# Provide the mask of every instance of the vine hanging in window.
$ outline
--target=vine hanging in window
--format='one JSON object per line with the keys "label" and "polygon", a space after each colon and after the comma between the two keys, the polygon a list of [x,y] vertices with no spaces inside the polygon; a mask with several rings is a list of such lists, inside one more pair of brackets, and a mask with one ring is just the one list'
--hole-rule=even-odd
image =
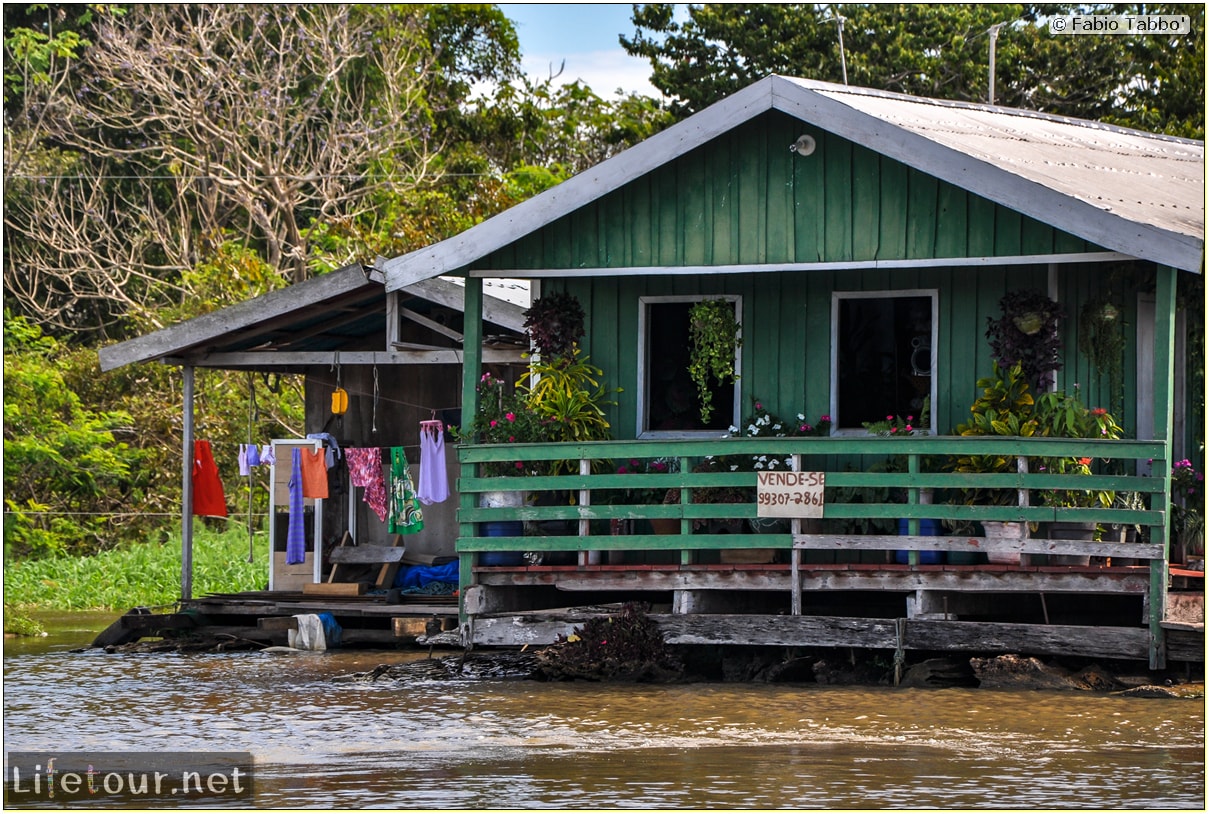
{"label": "vine hanging in window", "polygon": [[739,333],[740,327],[735,317],[735,308],[733,303],[724,299],[713,299],[697,302],[690,310],[690,325],[691,349],[689,372],[698,390],[702,423],[708,424],[713,412],[713,395],[710,384],[712,378],[721,384],[736,381],[735,356],[742,343]]}

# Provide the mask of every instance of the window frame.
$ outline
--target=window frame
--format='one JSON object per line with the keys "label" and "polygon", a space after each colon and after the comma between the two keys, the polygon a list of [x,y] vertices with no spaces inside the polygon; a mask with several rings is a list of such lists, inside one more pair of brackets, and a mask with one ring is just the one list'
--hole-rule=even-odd
{"label": "window frame", "polygon": [[[744,324],[742,295],[732,294],[687,294],[683,295],[643,295],[638,298],[638,325],[636,425],[635,438],[641,440],[654,439],[701,438],[716,438],[720,430],[714,429],[688,430],[646,430],[648,394],[647,364],[648,354],[648,325],[650,305],[670,303],[694,303],[711,299],[721,299],[732,303],[742,337]],[[742,368],[742,347],[736,350],[734,367],[736,378],[729,425],[736,426],[740,419],[741,394],[740,379]],[[715,409],[721,409],[721,405],[716,404]]]}
{"label": "window frame", "polygon": [[832,291],[831,316],[832,334],[830,354],[830,414],[833,420],[830,435],[835,436],[868,436],[869,432],[862,427],[839,427],[843,418],[839,413],[839,403],[838,358],[840,341],[840,306],[843,299],[870,299],[929,298],[931,305],[931,329],[930,334],[931,356],[931,367],[929,389],[929,426],[916,429],[931,435],[937,434],[937,380],[939,325],[939,288],[924,289],[882,289],[870,291]]}

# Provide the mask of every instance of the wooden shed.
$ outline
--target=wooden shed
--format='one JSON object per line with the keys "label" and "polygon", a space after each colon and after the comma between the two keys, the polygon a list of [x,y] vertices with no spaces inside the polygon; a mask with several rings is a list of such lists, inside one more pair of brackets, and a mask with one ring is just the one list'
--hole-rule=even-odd
{"label": "wooden shed", "polygon": [[[462,447],[459,514],[463,637],[468,644],[548,642],[571,629],[563,610],[578,603],[647,599],[671,642],[971,650],[987,647],[1145,659],[1159,667],[1169,658],[1203,660],[1203,646],[1187,645],[1168,614],[1171,464],[1196,453],[1204,434],[1187,419],[1204,412],[1190,386],[1177,288],[1204,270],[1204,143],[1000,107],[939,101],[772,75],[543,194],[439,244],[377,263],[390,293],[445,275],[466,278],[465,360],[461,399],[466,410],[477,408],[483,279],[518,278],[534,281],[535,293],[570,292],[587,310],[583,350],[621,392],[608,411],[613,441]],[[985,332],[1006,294],[1039,291],[1063,308],[1061,365],[1053,386],[1115,413],[1126,435],[1118,441],[955,436],[992,365]],[[709,486],[762,490],[757,471],[700,471],[706,459],[762,456],[790,460],[797,471],[822,472],[830,489],[883,489],[892,496],[872,503],[828,499],[818,521],[799,517],[785,530],[701,534],[703,521],[759,519],[758,503],[712,504],[695,500]],[[715,415],[705,422],[683,395],[689,306],[706,299],[730,302],[742,331],[735,386],[717,390]],[[502,487],[477,471],[482,463],[512,460],[579,460],[569,475],[506,479],[516,492],[571,494],[571,505],[478,506],[478,494]],[[1111,372],[1078,351],[1090,303],[1112,305],[1122,344]],[[756,403],[809,424],[830,417],[826,435],[738,438]],[[1137,494],[1129,506],[1065,508],[1036,502],[1035,495],[1059,487]],[[1008,565],[958,562],[957,553],[995,554],[1004,546],[982,523],[1031,522],[1032,535],[1009,544],[1020,560]],[[1109,528],[1142,527],[1141,537],[1078,541],[1037,531],[1071,518]],[[929,463],[969,455],[1008,456],[1019,464],[1013,473],[964,475]],[[926,502],[932,492],[990,487],[1019,493],[1012,505]],[[573,533],[480,537],[480,523],[571,521]],[[486,565],[482,556],[510,550],[577,553],[569,564]],[[863,425],[888,416],[919,416],[925,404],[930,418],[908,438],[876,438]],[[1037,462],[1057,455],[1104,461],[1085,481],[1038,472]],[[602,504],[603,495],[633,484],[679,500]],[[838,522],[903,520],[903,534],[838,532]],[[677,461],[669,473],[618,475],[616,461]],[[773,562],[754,562],[722,552],[770,550]],[[945,522],[965,532],[933,537],[920,525]],[[1059,565],[1058,556],[1090,554],[1088,566]],[[678,522],[677,535],[654,531],[657,519]],[[889,456],[901,461],[901,471],[869,466]],[[941,562],[921,561],[920,551],[944,552]]]}

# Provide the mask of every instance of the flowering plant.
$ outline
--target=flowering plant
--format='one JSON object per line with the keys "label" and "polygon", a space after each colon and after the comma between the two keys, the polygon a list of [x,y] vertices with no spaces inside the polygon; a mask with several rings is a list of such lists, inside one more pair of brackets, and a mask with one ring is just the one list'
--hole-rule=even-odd
{"label": "flowering plant", "polygon": [[[1038,397],[1034,410],[1034,416],[1038,423],[1038,435],[1057,437],[1100,439],[1119,439],[1123,432],[1113,416],[1104,408],[1087,408],[1076,395],[1068,395],[1063,392],[1051,392]],[[1109,507],[1113,505],[1116,492],[1081,490],[1044,490],[1041,495],[1044,505],[1062,507]],[[1092,474],[1093,458],[1084,456],[1042,459],[1037,470],[1056,474]]]}
{"label": "flowering plant", "polygon": [[[729,429],[730,436],[756,438],[785,437],[828,436],[830,431],[831,417],[823,414],[815,423],[808,422],[804,414],[799,412],[793,420],[785,420],[768,410],[760,400],[755,399],[753,413],[744,420],[742,429],[733,425]],[[791,459],[764,455],[752,457],[748,463],[750,469],[758,470],[783,468],[788,470],[791,466]],[[738,471],[745,464],[730,460],[726,467],[731,471]]]}
{"label": "flowering plant", "polygon": [[[516,389],[507,385],[504,379],[496,377],[489,372],[483,374],[477,387],[479,407],[468,432],[458,434],[459,440],[487,444],[509,444],[546,441],[548,434],[546,424]],[[482,474],[492,477],[542,474],[538,471],[528,469],[521,460],[504,462],[491,462],[482,464]]]}
{"label": "flowering plant", "polygon": [[1185,459],[1175,463],[1172,470],[1171,483],[1172,494],[1171,517],[1172,537],[1182,545],[1184,555],[1204,555],[1204,474],[1196,470],[1190,460]]}
{"label": "flowering plant", "polygon": [[[679,472],[679,460],[674,457],[662,457],[654,459],[631,459],[620,464],[616,470],[618,474],[666,474]],[[625,490],[625,503],[638,505],[663,503],[667,492],[667,487],[644,487]]]}

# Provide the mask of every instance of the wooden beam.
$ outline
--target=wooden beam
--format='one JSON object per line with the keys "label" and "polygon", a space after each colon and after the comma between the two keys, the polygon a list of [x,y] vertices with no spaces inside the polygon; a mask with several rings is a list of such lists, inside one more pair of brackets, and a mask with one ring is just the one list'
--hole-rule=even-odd
{"label": "wooden beam", "polygon": [[725,274],[775,273],[826,273],[868,270],[913,270],[946,267],[970,267],[977,266],[994,267],[1047,264],[1105,263],[1133,259],[1130,255],[1114,252],[1082,252],[1084,253],[934,258],[828,262],[709,265],[564,268],[543,269],[471,270],[467,272],[470,277],[494,278],[503,276],[527,279],[578,277],[671,276],[703,276]]}
{"label": "wooden beam", "polygon": [[[237,353],[212,353],[190,359],[189,363],[197,367],[242,369],[269,369],[279,367],[299,369],[314,366],[331,365],[333,358],[332,352],[301,352],[252,351]],[[462,364],[465,354],[460,348],[431,351],[368,351],[340,352],[341,365],[373,365]],[[511,349],[486,348],[481,351],[481,360],[485,363],[504,364],[525,362],[522,355],[525,351],[519,348]],[[164,363],[180,364],[182,360],[165,357]]]}
{"label": "wooden beam", "polygon": [[400,315],[416,323],[442,335],[461,343],[463,339],[462,334],[438,322],[410,309],[401,306],[397,309]]}

